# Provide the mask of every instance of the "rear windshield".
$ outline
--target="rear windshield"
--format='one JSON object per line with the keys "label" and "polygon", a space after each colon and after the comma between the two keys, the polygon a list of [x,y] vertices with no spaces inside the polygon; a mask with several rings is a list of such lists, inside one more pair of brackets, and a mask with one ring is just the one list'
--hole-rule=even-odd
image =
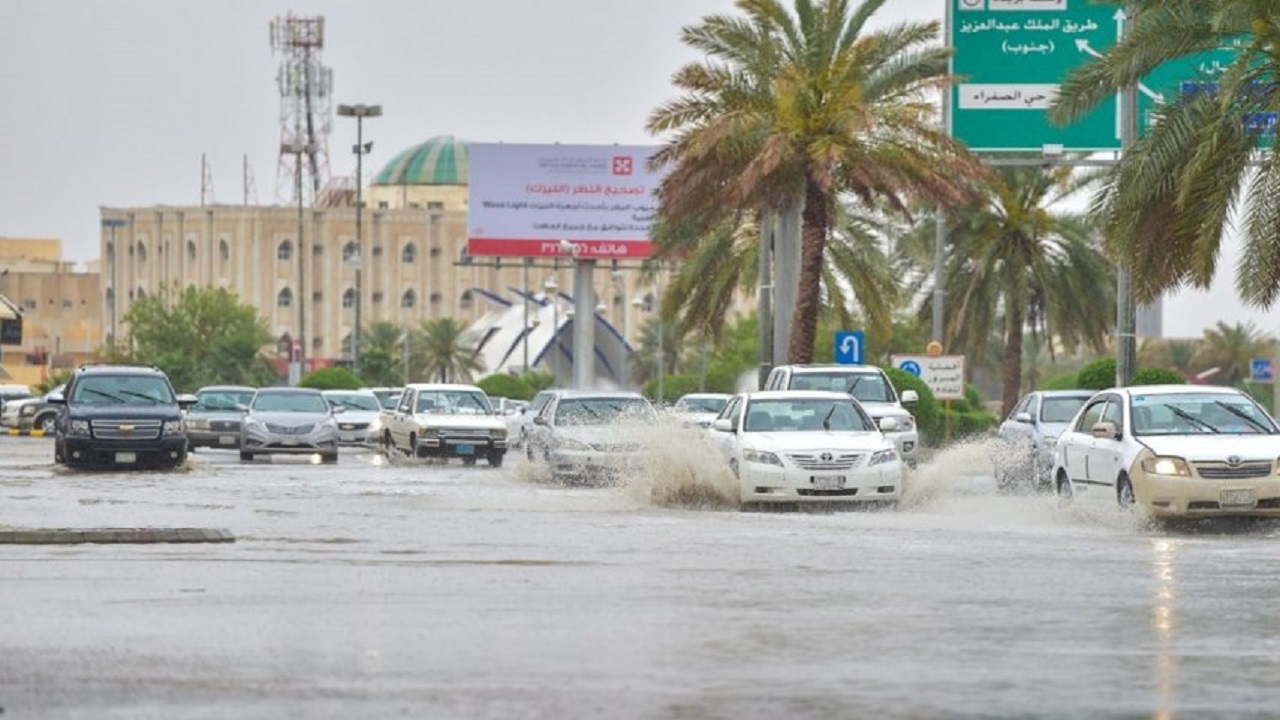
{"label": "rear windshield", "polygon": [[809,390],[841,392],[851,394],[862,402],[896,402],[896,397],[892,388],[884,376],[878,373],[856,373],[833,371],[829,372],[818,372],[792,373],[789,390]]}
{"label": "rear windshield", "polygon": [[238,406],[250,403],[255,392],[251,390],[238,391],[232,390],[211,390],[199,392],[197,396],[197,403],[191,410],[196,411],[205,411],[236,410]]}

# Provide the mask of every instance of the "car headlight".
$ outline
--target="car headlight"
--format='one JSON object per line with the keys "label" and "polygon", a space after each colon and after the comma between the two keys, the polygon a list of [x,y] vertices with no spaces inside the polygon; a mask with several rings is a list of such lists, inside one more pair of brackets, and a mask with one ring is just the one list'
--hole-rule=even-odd
{"label": "car headlight", "polygon": [[88,420],[70,420],[68,432],[71,435],[88,436],[90,433],[90,424]]}
{"label": "car headlight", "polygon": [[590,445],[572,438],[565,437],[558,440],[557,447],[561,449],[576,450],[589,450],[591,449]]}
{"label": "car headlight", "polygon": [[868,463],[869,467],[892,462],[898,460],[898,455],[896,449],[886,449],[875,452],[871,457]]}
{"label": "car headlight", "polygon": [[1058,436],[1047,436],[1047,435],[1043,437],[1043,442],[1046,448],[1052,450],[1056,445],[1058,441]]}
{"label": "car headlight", "polygon": [[776,453],[748,449],[744,449],[743,454],[744,461],[756,463],[774,465],[780,467],[784,465]]}
{"label": "car headlight", "polygon": [[205,430],[209,429],[209,420],[197,419],[195,420],[188,420],[187,425],[190,429],[199,430]]}
{"label": "car headlight", "polygon": [[425,427],[424,425],[419,425],[420,433],[425,437],[439,437],[442,431],[438,428]]}
{"label": "car headlight", "polygon": [[507,435],[507,432],[505,428],[501,429],[492,429],[490,435],[492,439],[505,439]]}
{"label": "car headlight", "polygon": [[245,418],[242,424],[245,430],[251,430],[261,432],[265,432],[266,429],[264,423],[252,418]]}
{"label": "car headlight", "polygon": [[1157,456],[1145,458],[1140,465],[1145,473],[1158,475],[1190,477],[1191,473],[1188,465],[1182,458],[1169,456]]}
{"label": "car headlight", "polygon": [[34,415],[36,408],[32,405],[22,405],[19,410],[19,416],[29,416]]}
{"label": "car headlight", "polygon": [[368,428],[368,432],[375,433],[381,431],[381,421],[380,417],[376,417],[369,425]]}
{"label": "car headlight", "polygon": [[163,422],[162,430],[162,434],[167,436],[172,435],[181,435],[184,433],[183,422],[180,418],[179,420],[171,420]]}
{"label": "car headlight", "polygon": [[898,427],[897,432],[905,432],[914,430],[916,425],[914,417],[909,415],[895,418],[898,422]]}

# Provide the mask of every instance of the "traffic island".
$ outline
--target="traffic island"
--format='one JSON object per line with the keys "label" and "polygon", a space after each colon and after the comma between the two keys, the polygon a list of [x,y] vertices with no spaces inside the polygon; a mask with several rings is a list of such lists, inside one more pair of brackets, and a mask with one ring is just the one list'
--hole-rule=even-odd
{"label": "traffic island", "polygon": [[227,529],[189,528],[92,528],[84,529],[62,528],[58,529],[0,529],[0,544],[21,545],[117,544],[196,543],[226,543],[235,542],[235,537]]}

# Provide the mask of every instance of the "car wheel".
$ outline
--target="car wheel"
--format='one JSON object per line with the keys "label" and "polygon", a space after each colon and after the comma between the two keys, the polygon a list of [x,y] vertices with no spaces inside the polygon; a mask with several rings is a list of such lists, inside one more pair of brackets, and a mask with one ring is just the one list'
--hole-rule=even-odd
{"label": "car wheel", "polygon": [[418,437],[414,434],[410,434],[409,439],[409,448],[408,455],[415,457],[422,458],[426,457],[425,448],[419,446]]}
{"label": "car wheel", "polygon": [[36,419],[34,423],[34,427],[47,435],[52,435],[56,430],[56,415],[52,414],[46,414]]}
{"label": "car wheel", "polygon": [[322,463],[329,464],[337,464],[339,457],[338,453],[331,453],[322,455]]}
{"label": "car wheel", "polygon": [[472,466],[476,465],[477,461],[477,457],[473,455],[474,456],[465,456],[461,458],[463,466]]}
{"label": "car wheel", "polygon": [[503,463],[504,453],[492,452],[487,457],[488,464],[492,467],[501,467],[502,463]]}
{"label": "car wheel", "polygon": [[248,463],[253,461],[255,456],[253,452],[240,451],[240,461]]}
{"label": "car wheel", "polygon": [[1131,510],[1136,504],[1136,497],[1130,480],[1127,474],[1122,473],[1118,478],[1117,483],[1117,499],[1119,507],[1123,510]]}
{"label": "car wheel", "polygon": [[1056,492],[1060,506],[1066,506],[1072,503],[1074,493],[1070,482],[1066,475],[1065,471],[1060,471],[1056,480]]}
{"label": "car wheel", "polygon": [[63,451],[62,445],[55,441],[54,454],[54,463],[65,463],[65,457]]}

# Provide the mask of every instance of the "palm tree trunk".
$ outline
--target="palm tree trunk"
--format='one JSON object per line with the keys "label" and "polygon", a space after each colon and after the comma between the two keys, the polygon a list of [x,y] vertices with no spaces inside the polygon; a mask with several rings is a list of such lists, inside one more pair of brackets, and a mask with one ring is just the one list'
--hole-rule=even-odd
{"label": "palm tree trunk", "polygon": [[1002,362],[1002,417],[1008,417],[1021,395],[1021,386],[1022,354],[1025,316],[1024,293],[1011,292],[1006,297],[1007,308],[1006,317],[1007,324],[1005,345]]}
{"label": "palm tree trunk", "polygon": [[798,289],[792,324],[788,361],[793,364],[813,362],[813,355],[820,301],[820,285],[824,254],[830,219],[830,196],[812,181],[806,181],[805,200],[802,216],[802,250]]}

